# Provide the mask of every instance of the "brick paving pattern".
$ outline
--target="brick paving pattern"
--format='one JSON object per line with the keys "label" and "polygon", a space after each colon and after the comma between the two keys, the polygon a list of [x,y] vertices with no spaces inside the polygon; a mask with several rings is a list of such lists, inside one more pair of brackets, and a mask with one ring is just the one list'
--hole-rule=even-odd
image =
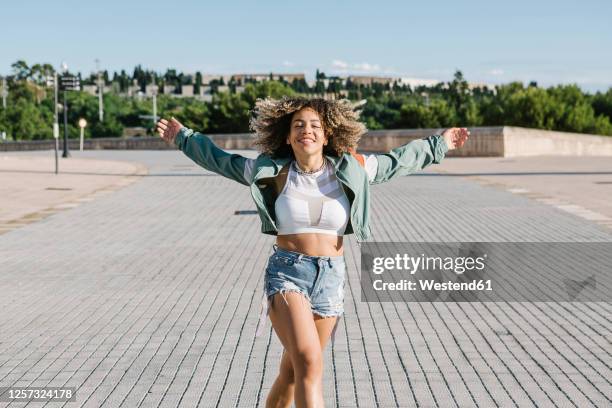
{"label": "brick paving pattern", "polygon": [[[282,347],[268,323],[264,336],[255,338],[265,264],[275,238],[261,234],[257,215],[234,215],[234,210],[254,210],[248,188],[201,169],[177,152],[103,152],[87,152],[90,157],[137,161],[148,166],[148,174],[127,187],[1,235],[0,240],[0,386],[76,386],[77,402],[64,405],[90,407],[261,407],[277,372]],[[324,393],[327,407],[441,407],[544,406],[603,407],[612,405],[611,303],[360,303],[359,246],[352,235],[344,241],[348,270],[344,317],[338,329],[335,345],[325,349]],[[373,187],[372,208],[373,241],[612,241],[610,229],[545,204],[468,180],[425,172]],[[59,403],[32,403],[27,406],[63,406]]]}

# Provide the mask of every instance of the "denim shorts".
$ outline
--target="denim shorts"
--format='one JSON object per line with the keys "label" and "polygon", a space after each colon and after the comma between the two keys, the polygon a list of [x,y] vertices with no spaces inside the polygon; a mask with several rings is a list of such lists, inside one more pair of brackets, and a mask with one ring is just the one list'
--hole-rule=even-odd
{"label": "denim shorts", "polygon": [[259,327],[256,336],[260,335],[267,316],[269,301],[274,294],[280,293],[286,303],[285,292],[300,292],[308,302],[313,313],[323,317],[338,316],[332,335],[332,342],[335,337],[335,332],[340,318],[344,312],[344,295],[346,268],[344,256],[311,256],[279,248],[275,243],[273,247],[274,253],[269,257],[265,273],[264,284],[264,295],[262,301],[262,311],[260,317]]}

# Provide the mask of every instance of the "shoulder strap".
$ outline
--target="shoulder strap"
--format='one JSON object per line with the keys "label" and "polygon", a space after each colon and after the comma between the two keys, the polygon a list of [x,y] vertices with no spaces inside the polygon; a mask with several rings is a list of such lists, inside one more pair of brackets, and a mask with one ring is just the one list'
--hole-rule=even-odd
{"label": "shoulder strap", "polygon": [[365,167],[365,158],[363,154],[358,154],[355,148],[351,148],[348,150],[351,155],[358,161],[361,166],[361,167]]}

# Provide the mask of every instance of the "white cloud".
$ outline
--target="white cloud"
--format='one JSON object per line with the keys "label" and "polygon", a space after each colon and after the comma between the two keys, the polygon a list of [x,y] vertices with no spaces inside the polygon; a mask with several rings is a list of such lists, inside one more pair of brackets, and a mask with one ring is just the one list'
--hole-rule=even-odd
{"label": "white cloud", "polygon": [[295,65],[293,62],[285,60],[285,61],[282,62],[282,65],[286,67],[291,67]]}
{"label": "white cloud", "polygon": [[388,68],[384,68],[377,64],[365,62],[357,63],[349,63],[342,60],[336,59],[333,60],[329,69],[335,73],[340,73],[369,74],[373,73],[386,74],[390,74],[395,72],[395,70]]}
{"label": "white cloud", "polygon": [[365,72],[372,72],[381,71],[381,67],[377,64],[370,64],[366,62],[362,62],[364,63],[358,63],[353,65],[354,69]]}
{"label": "white cloud", "polygon": [[504,74],[504,70],[497,68],[496,68],[489,71],[489,74],[495,76],[500,76]]}
{"label": "white cloud", "polygon": [[348,63],[345,62],[340,60],[333,60],[332,63],[332,68],[340,70],[345,70],[349,67]]}

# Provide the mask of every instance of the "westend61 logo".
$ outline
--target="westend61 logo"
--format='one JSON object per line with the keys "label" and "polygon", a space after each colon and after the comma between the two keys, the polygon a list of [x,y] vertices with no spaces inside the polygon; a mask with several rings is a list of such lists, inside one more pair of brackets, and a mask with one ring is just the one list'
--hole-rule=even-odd
{"label": "westend61 logo", "polygon": [[612,242],[576,243],[483,243],[479,242],[457,243],[436,243],[368,242],[361,245],[361,300],[366,302],[397,301],[455,301],[459,302],[482,301],[570,301],[579,302],[611,300],[612,276]]}

